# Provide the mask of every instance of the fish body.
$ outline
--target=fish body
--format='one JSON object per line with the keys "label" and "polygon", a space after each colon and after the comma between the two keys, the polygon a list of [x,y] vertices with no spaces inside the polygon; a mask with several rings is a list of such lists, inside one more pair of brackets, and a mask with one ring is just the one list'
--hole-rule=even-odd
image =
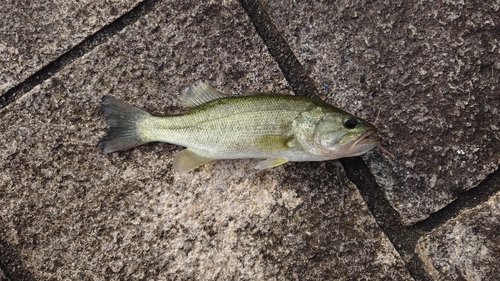
{"label": "fish body", "polygon": [[252,158],[265,159],[257,164],[257,168],[262,169],[277,166],[290,161],[321,161],[360,155],[377,146],[381,142],[380,138],[372,136],[377,132],[374,126],[363,120],[324,102],[306,97],[259,93],[246,96],[226,96],[204,83],[198,81],[185,90],[180,97],[183,104],[191,108],[187,113],[165,116],[154,116],[142,110],[109,96],[103,97],[103,110],[109,126],[108,134],[101,140],[103,154],[126,149],[150,142],[165,142],[187,147],[176,155],[172,164],[177,171],[185,172],[216,159],[231,159]]}

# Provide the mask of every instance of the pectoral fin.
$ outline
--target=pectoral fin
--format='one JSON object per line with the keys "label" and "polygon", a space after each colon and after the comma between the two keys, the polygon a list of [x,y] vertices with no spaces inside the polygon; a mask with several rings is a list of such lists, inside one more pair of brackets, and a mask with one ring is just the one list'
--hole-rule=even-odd
{"label": "pectoral fin", "polygon": [[286,158],[273,158],[269,159],[263,160],[258,163],[255,168],[258,169],[266,169],[275,167],[283,164],[288,162],[289,160]]}
{"label": "pectoral fin", "polygon": [[181,173],[187,172],[209,162],[213,161],[214,159],[201,156],[195,152],[189,149],[184,149],[178,153],[173,160],[173,168],[177,171]]}
{"label": "pectoral fin", "polygon": [[263,151],[276,152],[274,151],[286,150],[292,148],[296,145],[296,141],[292,136],[276,135],[265,135],[254,138],[254,145],[261,149]]}

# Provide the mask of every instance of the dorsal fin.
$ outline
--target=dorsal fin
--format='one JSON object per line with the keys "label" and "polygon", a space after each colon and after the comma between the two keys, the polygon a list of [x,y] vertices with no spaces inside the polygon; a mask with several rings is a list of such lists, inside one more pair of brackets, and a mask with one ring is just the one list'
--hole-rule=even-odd
{"label": "dorsal fin", "polygon": [[186,107],[194,107],[216,99],[222,98],[227,96],[220,92],[215,89],[209,85],[199,80],[193,84],[189,86],[183,91],[179,97],[182,105]]}

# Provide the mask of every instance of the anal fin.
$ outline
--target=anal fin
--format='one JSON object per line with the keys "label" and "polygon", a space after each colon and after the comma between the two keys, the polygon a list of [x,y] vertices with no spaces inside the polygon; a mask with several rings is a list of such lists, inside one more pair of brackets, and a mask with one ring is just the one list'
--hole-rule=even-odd
{"label": "anal fin", "polygon": [[263,160],[258,163],[255,168],[258,169],[266,169],[271,168],[282,165],[283,164],[288,162],[290,161],[286,158],[272,158],[264,160]]}
{"label": "anal fin", "polygon": [[181,173],[187,172],[196,168],[211,161],[215,160],[215,159],[204,157],[189,149],[185,149],[177,153],[173,161],[173,168],[177,171]]}

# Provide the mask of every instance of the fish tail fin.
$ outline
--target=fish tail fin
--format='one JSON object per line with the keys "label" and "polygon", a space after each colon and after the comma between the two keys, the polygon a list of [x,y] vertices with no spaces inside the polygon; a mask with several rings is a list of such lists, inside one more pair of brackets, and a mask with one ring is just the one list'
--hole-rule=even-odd
{"label": "fish tail fin", "polygon": [[103,96],[102,101],[102,109],[109,127],[106,135],[100,140],[101,150],[102,154],[106,154],[131,148],[147,143],[151,141],[143,136],[138,129],[138,125],[140,125],[140,121],[152,116],[145,111],[110,96]]}

